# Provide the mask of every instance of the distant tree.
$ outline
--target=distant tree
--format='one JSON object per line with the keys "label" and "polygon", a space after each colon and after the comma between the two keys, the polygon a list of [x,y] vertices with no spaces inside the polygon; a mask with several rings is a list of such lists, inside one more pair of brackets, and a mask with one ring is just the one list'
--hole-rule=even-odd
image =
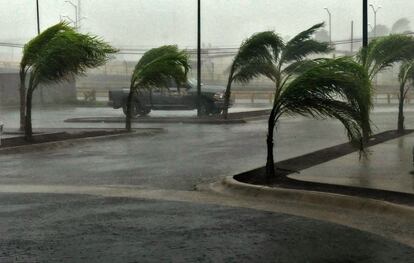
{"label": "distant tree", "polygon": [[168,79],[174,79],[179,86],[183,84],[187,81],[187,74],[190,68],[189,57],[185,51],[181,51],[176,47],[178,46],[168,45],[152,49],[146,52],[134,68],[130,83],[130,88],[127,100],[126,129],[130,132],[131,128],[132,102],[134,95],[142,89],[150,89],[153,87],[161,87],[165,86]]}
{"label": "distant tree", "polygon": [[406,98],[407,94],[412,87],[414,82],[414,60],[409,60],[411,61],[406,61],[401,65],[399,75],[400,88],[399,89],[399,100],[398,123],[398,131],[399,133],[403,133],[405,129],[404,124],[405,119],[404,114],[404,102]]}
{"label": "distant tree", "polygon": [[389,35],[390,31],[390,30],[386,25],[378,24],[378,25],[373,27],[369,34],[370,37],[375,37],[373,36],[379,37]]}
{"label": "distant tree", "polygon": [[315,32],[315,34],[314,39],[319,42],[329,42],[330,38],[329,36],[329,32],[328,31],[324,29],[321,29]]}
{"label": "distant tree", "polygon": [[391,34],[402,34],[406,32],[410,32],[411,30],[410,25],[410,21],[406,18],[402,18],[398,20],[393,24],[393,25],[391,29]]}
{"label": "distant tree", "polygon": [[[25,129],[25,137],[27,141],[32,141],[32,122],[31,118],[32,102],[33,93],[40,83],[45,83],[67,81],[77,75],[83,74],[89,68],[97,67],[102,65],[109,59],[109,55],[117,51],[106,43],[94,36],[79,33],[65,22],[61,22],[39,34],[24,47],[23,58],[21,64],[24,69],[24,73],[30,72],[30,75],[26,98]],[[22,82],[26,81],[22,78]]]}

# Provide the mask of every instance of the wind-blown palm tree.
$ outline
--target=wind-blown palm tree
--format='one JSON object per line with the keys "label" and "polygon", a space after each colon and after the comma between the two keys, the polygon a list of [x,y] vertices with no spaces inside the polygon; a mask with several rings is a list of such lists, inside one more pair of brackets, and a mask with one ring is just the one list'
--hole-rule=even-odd
{"label": "wind-blown palm tree", "polygon": [[20,77],[20,130],[24,130],[25,123],[26,101],[26,76],[31,67],[36,61],[39,55],[39,50],[44,49],[47,44],[54,38],[57,33],[65,31],[72,30],[66,23],[59,23],[50,27],[44,31],[41,34],[30,41],[24,46],[22,59],[20,65],[20,69],[19,73]]}
{"label": "wind-blown palm tree", "polygon": [[[337,59],[322,59],[312,60],[306,59],[309,55],[330,52],[329,44],[315,41],[312,37],[315,32],[323,26],[323,24],[317,24],[307,30],[303,31],[285,44],[278,35],[272,32],[263,32],[255,35],[244,42],[238,54],[234,60],[230,73],[227,92],[233,81],[247,82],[260,75],[267,77],[275,84],[275,92],[273,105],[268,122],[267,150],[266,174],[268,179],[276,178],[273,152],[275,127],[282,115],[287,114],[298,114],[313,117],[332,117],[341,121],[345,127],[351,140],[360,144],[363,132],[370,133],[369,116],[368,112],[370,107],[370,82],[361,66],[349,58]],[[229,99],[229,91],[225,95]]]}
{"label": "wind-blown palm tree", "polygon": [[404,99],[406,94],[405,90],[405,85],[409,77],[409,73],[411,70],[410,61],[414,60],[414,37],[408,35],[396,34],[377,38],[371,41],[366,48],[362,48],[356,56],[357,61],[362,65],[368,76],[372,81],[378,73],[393,66],[398,63],[403,62],[405,66],[401,67],[400,78],[400,98],[399,111],[398,130],[402,133],[404,124],[403,107]]}
{"label": "wind-blown palm tree", "polygon": [[399,133],[403,133],[405,129],[404,126],[404,119],[405,121],[404,112],[404,103],[407,94],[414,82],[414,60],[410,60],[403,63],[400,68],[399,77],[400,86],[399,89],[399,100],[398,121],[398,131]]}
{"label": "wind-blown palm tree", "polygon": [[168,79],[174,79],[179,86],[185,83],[187,79],[187,74],[190,68],[188,54],[184,51],[180,51],[175,45],[166,45],[147,51],[140,60],[135,67],[131,78],[130,89],[127,100],[126,128],[129,132],[131,129],[131,122],[132,104],[134,93],[138,92],[142,89],[150,89],[153,87],[161,87],[165,86]]}
{"label": "wind-blown palm tree", "polygon": [[46,30],[26,45],[24,58],[28,58],[22,63],[26,68],[25,72],[30,72],[30,75],[26,98],[25,131],[25,136],[26,140],[32,140],[32,124],[31,117],[32,99],[33,93],[40,83],[45,83],[67,81],[77,75],[84,74],[87,69],[97,67],[103,65],[116,50],[108,44],[96,37],[91,35],[78,33],[65,22],[61,22],[51,28],[54,30]]}
{"label": "wind-blown palm tree", "polygon": [[396,34],[388,36],[379,37],[371,41],[366,48],[362,48],[357,55],[357,61],[363,66],[371,80],[380,72],[395,65],[396,63],[413,59],[414,57],[414,37],[407,35]]}

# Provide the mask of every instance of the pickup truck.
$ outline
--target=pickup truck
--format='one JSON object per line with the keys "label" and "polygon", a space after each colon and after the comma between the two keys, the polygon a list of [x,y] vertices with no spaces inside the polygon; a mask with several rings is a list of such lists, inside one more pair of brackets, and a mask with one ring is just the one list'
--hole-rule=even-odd
{"label": "pickup truck", "polygon": [[[146,116],[153,110],[193,110],[197,108],[197,87],[194,81],[188,81],[184,86],[179,88],[174,81],[172,81],[164,88],[140,89],[134,94],[132,108],[132,116]],[[201,90],[200,110],[202,115],[218,115],[224,110],[224,99],[225,87],[209,85],[202,85]],[[121,88],[123,89],[109,91],[109,105],[115,109],[122,108],[125,115],[127,111],[127,99],[129,92],[129,88]],[[232,106],[234,101],[230,100],[230,106]]]}

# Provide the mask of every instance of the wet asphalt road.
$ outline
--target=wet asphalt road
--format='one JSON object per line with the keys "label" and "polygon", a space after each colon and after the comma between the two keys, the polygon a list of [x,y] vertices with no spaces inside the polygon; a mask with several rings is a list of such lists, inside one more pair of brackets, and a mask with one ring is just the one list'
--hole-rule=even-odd
{"label": "wet asphalt road", "polygon": [[288,263],[303,262],[334,263],[349,262],[381,263],[402,262],[406,263],[413,262],[414,249],[372,234],[333,224],[294,216],[237,208],[230,208],[221,206],[121,198],[105,198],[73,195],[23,194],[0,194],[0,262],[284,262]]}
{"label": "wet asphalt road", "polygon": [[[150,137],[134,137],[81,144],[71,147],[18,154],[0,155],[0,184],[59,184],[82,185],[138,185],[143,188],[191,190],[195,185],[214,181],[222,177],[263,166],[265,162],[265,150],[266,120],[259,120],[240,125],[157,124],[136,124],[135,127],[163,127],[167,132]],[[296,117],[283,119],[278,128],[276,146],[276,159],[280,160],[296,156],[347,141],[343,128],[338,122],[330,120],[315,120]],[[72,117],[108,115],[119,116],[121,112],[103,108],[69,108],[58,110],[48,109],[35,112],[34,116],[44,116],[34,122],[40,127],[57,127],[58,125],[66,127],[122,127],[122,124],[84,124],[62,123],[64,119]],[[377,132],[394,128],[396,112],[392,112],[390,107],[376,110],[373,116]],[[14,119],[11,117],[16,111],[2,114],[8,119]],[[406,120],[410,122],[410,114]]]}
{"label": "wet asphalt road", "polygon": [[[201,262],[413,262],[414,249],[372,234],[325,222],[282,214],[212,205],[123,198],[106,198],[94,196],[53,194],[22,194],[0,194],[0,262]],[[264,165],[265,150],[266,120],[260,120],[241,125],[136,124],[135,127],[163,127],[167,132],[150,137],[127,137],[122,139],[85,143],[63,148],[16,154],[0,155],[0,184],[93,185],[124,185],[147,189],[192,190],[196,184],[211,182],[225,176]],[[281,160],[344,142],[346,137],[340,125],[334,121],[317,121],[301,118],[284,118],[278,128],[277,159]],[[99,108],[69,108],[60,110],[46,109],[35,111],[35,127],[121,127],[116,124],[73,124],[61,123],[64,119],[72,117],[105,116],[119,116],[121,113]],[[378,124],[378,131],[394,128],[396,113],[386,109],[373,115]],[[16,126],[16,111],[1,111],[8,127]]]}

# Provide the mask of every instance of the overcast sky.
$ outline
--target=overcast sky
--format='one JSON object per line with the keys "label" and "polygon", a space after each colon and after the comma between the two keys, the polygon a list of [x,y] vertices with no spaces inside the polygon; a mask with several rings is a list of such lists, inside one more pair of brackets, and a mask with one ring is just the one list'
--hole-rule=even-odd
{"label": "overcast sky", "polygon": [[[292,36],[302,30],[318,22],[327,21],[328,15],[323,8],[328,7],[332,14],[333,40],[349,39],[351,19],[355,21],[355,36],[361,36],[361,22],[362,0],[202,0],[203,42],[210,43],[214,46],[238,46],[242,40],[255,32],[265,30],[274,30],[280,33],[283,37]],[[196,0],[81,0],[81,15],[85,17],[81,23],[83,32],[91,32],[100,36],[117,47],[151,47],[163,44],[178,44],[182,47],[196,47]],[[0,0],[0,42],[7,42],[24,43],[36,34],[36,23],[35,0]],[[378,0],[371,2],[377,5],[381,5],[382,9],[378,13],[378,23],[385,24],[389,26],[399,18],[404,17],[414,21],[414,0]],[[62,14],[75,18],[75,9],[63,0],[40,0],[41,28],[45,28],[57,22]],[[71,0],[76,5],[79,0]],[[369,23],[374,24],[372,16]]]}

